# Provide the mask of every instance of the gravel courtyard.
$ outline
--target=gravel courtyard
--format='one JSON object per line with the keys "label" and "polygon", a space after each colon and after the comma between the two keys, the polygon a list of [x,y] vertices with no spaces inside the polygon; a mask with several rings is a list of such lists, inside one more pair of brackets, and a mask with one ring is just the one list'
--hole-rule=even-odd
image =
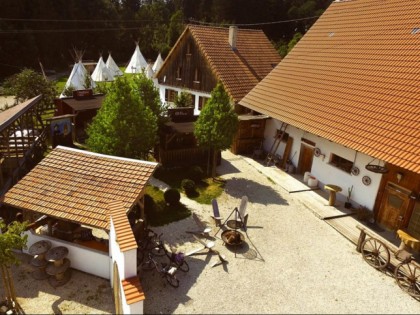
{"label": "gravel courtyard", "polygon": [[[187,257],[191,270],[187,273],[178,272],[180,288],[172,288],[157,274],[143,272],[142,280],[146,296],[144,311],[148,314],[165,313],[191,314],[232,313],[238,314],[251,313],[257,314],[268,313],[390,313],[420,313],[420,303],[401,290],[391,276],[377,271],[368,265],[356,250],[354,245],[326,223],[315,216],[299,198],[299,194],[289,194],[240,157],[226,151],[218,171],[227,182],[226,191],[218,200],[221,215],[225,218],[238,206],[243,195],[248,195],[248,227],[245,245],[236,252],[223,246],[219,231],[214,240],[217,249],[228,257],[228,264],[211,267],[219,259],[217,255],[208,254],[204,249],[201,254]],[[203,246],[185,231],[198,229],[193,218],[154,229],[163,234],[164,240],[173,247],[185,252]],[[211,221],[211,207],[189,203],[190,207],[201,218],[213,227],[212,236],[218,230]]]}
{"label": "gravel courtyard", "polygon": [[[277,313],[344,314],[375,313],[388,314],[403,313],[420,314],[420,303],[401,290],[392,276],[377,271],[368,265],[356,250],[354,245],[325,222],[317,218],[298,194],[290,194],[241,157],[225,151],[218,171],[227,182],[225,192],[218,199],[221,215],[226,219],[235,207],[239,206],[242,195],[248,195],[248,229],[244,245],[235,251],[224,246],[219,233],[213,239],[215,248],[227,257],[228,263],[211,266],[219,261],[218,256],[204,250],[193,256],[187,257],[190,269],[188,273],[177,272],[181,287],[173,288],[158,274],[151,272],[142,272],[141,279],[146,297],[144,308],[145,314],[243,314],[247,313],[260,314]],[[18,299],[26,313],[37,314],[113,313],[112,290],[106,280],[75,271],[73,280],[64,286],[54,289],[47,282],[43,284],[32,279],[29,274],[22,277],[21,272],[31,266],[24,263],[21,267],[14,269]],[[199,229],[192,217],[166,226],[152,229],[163,234],[164,241],[172,247],[184,252],[203,247],[188,231]],[[189,206],[198,216],[212,227],[211,236],[218,231],[211,220],[211,206],[198,204],[186,198],[182,198],[182,202]],[[166,186],[154,179],[152,184]]]}

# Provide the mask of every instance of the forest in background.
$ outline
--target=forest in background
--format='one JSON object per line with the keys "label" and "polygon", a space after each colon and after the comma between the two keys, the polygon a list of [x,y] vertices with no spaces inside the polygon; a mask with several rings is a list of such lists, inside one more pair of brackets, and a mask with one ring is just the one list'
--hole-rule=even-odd
{"label": "forest in background", "polygon": [[164,59],[187,23],[221,26],[236,24],[241,28],[249,28],[262,29],[283,56],[288,44],[296,34],[304,34],[329,5],[332,0],[39,0],[1,0],[0,27],[0,82],[6,77],[18,72],[25,68],[30,68],[40,71],[40,61],[45,69],[66,70],[74,64],[74,50],[84,51],[83,60],[92,60],[96,62],[101,54],[106,59],[109,51],[118,64],[125,65],[130,59],[137,41],[146,59],[154,61],[160,51]]}

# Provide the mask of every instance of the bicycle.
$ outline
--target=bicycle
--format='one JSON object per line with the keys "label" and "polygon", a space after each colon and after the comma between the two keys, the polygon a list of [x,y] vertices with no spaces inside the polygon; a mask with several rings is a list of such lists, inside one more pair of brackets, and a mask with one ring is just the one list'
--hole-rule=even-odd
{"label": "bicycle", "polygon": [[151,252],[153,255],[158,256],[163,256],[164,254],[161,250],[157,248],[159,244],[159,239],[157,235],[153,230],[147,228],[143,231],[145,231],[145,235],[143,239],[137,242],[138,247],[137,252],[137,263],[140,264],[144,259],[145,253]]}
{"label": "bicycle", "polygon": [[185,257],[184,253],[180,252],[177,253],[173,252],[169,252],[166,248],[163,241],[162,242],[162,237],[163,233],[162,233],[158,236],[157,241],[157,245],[153,250],[153,255],[157,256],[161,256],[166,255],[170,262],[170,264],[175,265],[176,268],[184,272],[188,272],[190,268],[186,260],[185,261]]}
{"label": "bicycle", "polygon": [[148,255],[148,260],[142,263],[141,265],[141,269],[146,271],[150,271],[151,270],[156,269],[158,273],[160,273],[162,277],[165,277],[166,281],[173,287],[179,287],[179,281],[176,276],[175,274],[177,270],[177,267],[170,264],[163,264],[165,263],[160,264],[155,260],[153,255],[150,252]]}

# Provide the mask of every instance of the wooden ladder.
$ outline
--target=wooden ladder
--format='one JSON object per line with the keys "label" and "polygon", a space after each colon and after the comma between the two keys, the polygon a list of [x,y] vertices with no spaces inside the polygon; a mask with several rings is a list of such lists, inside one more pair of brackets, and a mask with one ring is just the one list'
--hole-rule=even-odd
{"label": "wooden ladder", "polygon": [[280,128],[280,129],[277,130],[275,135],[275,139],[267,155],[265,163],[266,163],[266,166],[269,166],[271,162],[275,159],[275,153],[277,150],[284,136],[288,124],[287,124],[283,122]]}

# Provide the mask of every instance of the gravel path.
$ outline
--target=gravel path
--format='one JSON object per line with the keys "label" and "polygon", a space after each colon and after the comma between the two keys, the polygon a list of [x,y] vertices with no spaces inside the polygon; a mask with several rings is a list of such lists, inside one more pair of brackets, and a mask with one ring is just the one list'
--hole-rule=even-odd
{"label": "gravel path", "polygon": [[[218,171],[227,182],[225,193],[218,200],[221,215],[226,218],[239,203],[243,194],[249,197],[248,210],[249,216],[246,243],[236,252],[223,246],[219,237],[214,238],[218,250],[227,256],[229,264],[212,267],[213,263],[218,261],[218,256],[207,253],[187,257],[191,270],[187,273],[178,272],[180,288],[171,288],[158,274],[143,272],[142,281],[146,295],[145,313],[209,314],[214,313],[312,313],[407,313],[420,314],[420,303],[401,290],[391,276],[377,271],[364,262],[360,253],[355,250],[355,246],[326,223],[316,217],[300,200],[298,194],[289,194],[240,157],[223,151],[223,159]],[[163,233],[164,240],[174,248],[185,252],[203,246],[185,231],[199,229],[192,217],[154,230]],[[188,205],[203,221],[207,221],[213,228],[212,236],[218,230],[211,221],[211,206],[203,206],[183,197],[182,202]]]}

